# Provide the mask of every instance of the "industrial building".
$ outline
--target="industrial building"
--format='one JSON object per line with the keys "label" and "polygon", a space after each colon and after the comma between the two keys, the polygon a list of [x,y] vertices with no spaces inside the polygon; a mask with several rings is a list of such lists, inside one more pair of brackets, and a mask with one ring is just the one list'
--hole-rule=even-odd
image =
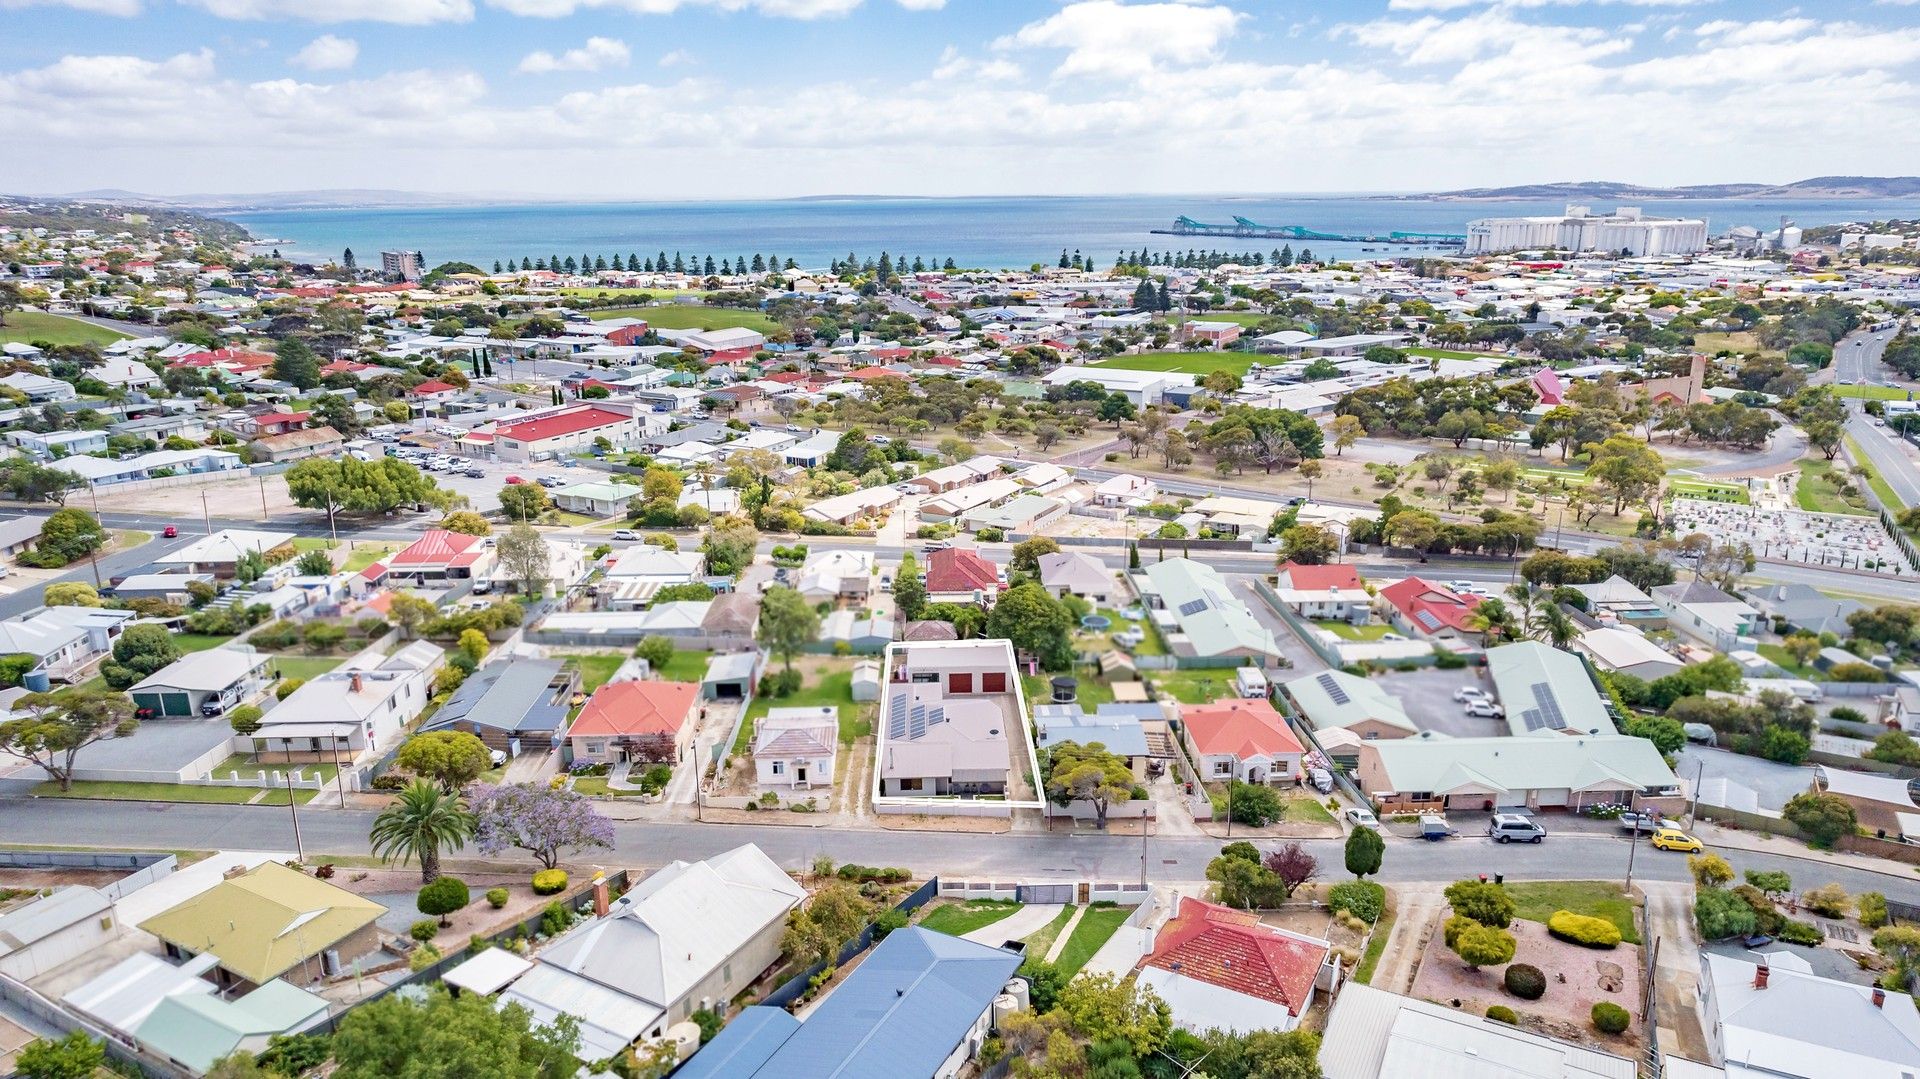
{"label": "industrial building", "polygon": [[1703,253],[1707,246],[1707,224],[1703,219],[1649,217],[1635,207],[1619,207],[1611,214],[1594,214],[1588,207],[1569,205],[1562,216],[1484,218],[1467,222],[1466,254],[1477,254],[1534,249],[1622,252],[1635,256]]}

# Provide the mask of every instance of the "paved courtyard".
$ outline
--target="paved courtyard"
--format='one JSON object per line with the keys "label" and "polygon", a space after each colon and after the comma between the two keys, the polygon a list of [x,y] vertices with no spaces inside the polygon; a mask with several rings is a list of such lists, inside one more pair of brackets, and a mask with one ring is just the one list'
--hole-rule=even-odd
{"label": "paved courtyard", "polygon": [[1463,704],[1454,701],[1453,694],[1462,686],[1474,686],[1493,694],[1492,682],[1478,669],[1443,670],[1431,668],[1412,671],[1387,673],[1374,677],[1374,681],[1401,701],[1408,716],[1423,730],[1433,730],[1455,737],[1498,736],[1510,733],[1504,719],[1466,717]]}

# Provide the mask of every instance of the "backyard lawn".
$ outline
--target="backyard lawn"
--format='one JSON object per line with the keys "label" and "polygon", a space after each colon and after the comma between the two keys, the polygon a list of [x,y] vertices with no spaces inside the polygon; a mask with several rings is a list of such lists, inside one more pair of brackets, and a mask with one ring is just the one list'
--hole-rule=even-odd
{"label": "backyard lawn", "polygon": [[[36,797],[158,801],[191,803],[246,804],[262,793],[261,788],[181,784],[75,781],[69,791],[62,792],[54,781],[47,781],[36,786],[31,793]],[[288,792],[283,788],[267,792],[257,804],[285,806]],[[317,793],[314,789],[302,788],[294,792],[300,804],[308,803]]]}
{"label": "backyard lawn", "polygon": [[1182,670],[1143,672],[1143,677],[1158,691],[1168,693],[1183,704],[1203,704],[1234,695],[1234,673],[1232,668],[1197,668]]}
{"label": "backyard lawn", "polygon": [[752,742],[752,735],[756,722],[774,707],[802,707],[835,706],[839,715],[839,735],[841,743],[850,745],[857,739],[871,733],[871,722],[862,715],[870,706],[854,702],[851,697],[851,668],[830,670],[823,675],[813,673],[802,661],[807,680],[800,690],[786,697],[774,698],[755,696],[731,751],[735,755],[743,755]]}
{"label": "backyard lawn", "polygon": [[282,679],[296,679],[307,680],[329,672],[343,663],[346,657],[308,656],[275,656],[268,661],[270,669],[276,670]]}
{"label": "backyard lawn", "polygon": [[1055,966],[1064,978],[1071,979],[1113,935],[1133,912],[1133,908],[1108,905],[1096,905],[1088,909],[1082,916],[1061,952]]}
{"label": "backyard lawn", "polygon": [[1640,940],[1632,901],[1623,896],[1618,884],[1602,881],[1540,881],[1506,884],[1506,889],[1514,901],[1516,916],[1525,920],[1543,923],[1556,911],[1565,910],[1584,915],[1603,918],[1614,923],[1627,943],[1639,944]]}
{"label": "backyard lawn", "polygon": [[1796,502],[1801,510],[1838,514],[1868,514],[1872,512],[1863,497],[1857,492],[1850,496],[1843,496],[1836,481],[1846,477],[1836,467],[1834,462],[1814,459],[1803,459],[1798,464],[1801,475],[1795,489]]}
{"label": "backyard lawn", "polygon": [[212,649],[233,640],[231,636],[188,633],[173,634],[171,639],[182,652],[189,653]]}
{"label": "backyard lawn", "polygon": [[563,658],[578,665],[582,680],[582,691],[589,694],[609,681],[628,656],[623,653],[572,654]]}
{"label": "backyard lawn", "polygon": [[[1084,673],[1076,672],[1078,702],[1088,711],[1094,710],[1099,704],[1112,702],[1114,698],[1112,687],[1104,680],[1087,677]],[[1053,674],[1044,672],[1039,675],[1022,675],[1022,686],[1029,708],[1050,701],[1052,693],[1051,682]]]}
{"label": "backyard lawn", "polygon": [[662,680],[698,683],[703,680],[708,664],[712,657],[712,653],[705,651],[677,651],[658,673]]}
{"label": "backyard lawn", "polygon": [[104,346],[129,336],[114,330],[69,318],[37,311],[13,310],[5,314],[4,325],[0,325],[0,344],[45,342],[54,345],[68,345],[91,344]]}
{"label": "backyard lawn", "polygon": [[1825,680],[1824,673],[1811,666],[1800,666],[1783,645],[1776,643],[1764,643],[1757,645],[1756,652],[1786,672],[1788,677],[1810,680]]}
{"label": "backyard lawn", "polygon": [[1097,368],[1114,368],[1134,370],[1180,372],[1203,376],[1217,370],[1224,370],[1244,377],[1255,356],[1250,353],[1228,352],[1150,352],[1146,353],[1117,356],[1088,365]]}
{"label": "backyard lawn", "polygon": [[919,924],[925,929],[954,936],[961,936],[1006,918],[1022,909],[1023,904],[1010,900],[969,900],[963,902],[939,906],[924,917]]}
{"label": "backyard lawn", "polygon": [[650,327],[681,330],[710,330],[735,327],[750,329],[767,335],[779,329],[779,324],[761,312],[747,309],[688,304],[602,309],[588,312],[593,320],[629,317],[644,319]]}
{"label": "backyard lawn", "polygon": [[356,544],[342,568],[349,572],[357,572],[365,569],[397,549],[397,544]]}
{"label": "backyard lawn", "polygon": [[1377,641],[1393,630],[1390,625],[1383,623],[1360,626],[1355,626],[1343,621],[1317,621],[1313,624],[1343,639],[1351,641]]}

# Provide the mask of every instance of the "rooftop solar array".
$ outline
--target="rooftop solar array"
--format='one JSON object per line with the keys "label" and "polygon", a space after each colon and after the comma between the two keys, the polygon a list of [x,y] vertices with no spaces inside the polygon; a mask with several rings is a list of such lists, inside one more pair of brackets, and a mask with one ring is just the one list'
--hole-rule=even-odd
{"label": "rooftop solar array", "polygon": [[1349,703],[1350,699],[1343,686],[1329,673],[1321,673],[1317,678],[1317,682],[1326,693],[1331,701],[1337,705],[1345,705]]}
{"label": "rooftop solar array", "polygon": [[930,726],[947,721],[943,707],[910,701],[908,695],[896,692],[890,696],[887,722],[889,739],[916,741],[925,735]]}
{"label": "rooftop solar array", "polygon": [[1568,724],[1550,682],[1531,683],[1530,688],[1536,703],[1535,707],[1523,710],[1521,714],[1526,730],[1531,731],[1542,729],[1564,729]]}
{"label": "rooftop solar array", "polygon": [[1441,624],[1437,617],[1429,610],[1419,610],[1416,615],[1417,620],[1429,631],[1436,631],[1441,628]]}
{"label": "rooftop solar array", "polygon": [[1180,616],[1185,617],[1193,615],[1207,609],[1209,604],[1205,596],[1187,601],[1179,606],[1178,611]]}

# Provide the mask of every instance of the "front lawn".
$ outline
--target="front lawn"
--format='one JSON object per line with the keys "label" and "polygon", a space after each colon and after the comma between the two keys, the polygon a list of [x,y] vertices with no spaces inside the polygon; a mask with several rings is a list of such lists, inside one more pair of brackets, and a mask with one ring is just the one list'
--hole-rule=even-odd
{"label": "front lawn", "polygon": [[1544,924],[1553,913],[1562,909],[1584,915],[1603,918],[1614,923],[1627,943],[1640,944],[1633,902],[1622,894],[1620,884],[1606,881],[1539,881],[1505,884],[1506,891],[1514,899],[1516,917]]}
{"label": "front lawn", "polygon": [[1388,908],[1376,923],[1363,955],[1355,969],[1352,979],[1362,984],[1369,984],[1377,968],[1392,930],[1396,915],[1389,902]]}
{"label": "front lawn", "polygon": [[[36,797],[114,800],[137,800],[188,803],[247,804],[262,793],[262,788],[184,784],[86,781],[75,781],[69,791],[61,791],[56,782],[48,781],[35,786],[31,793]],[[287,799],[285,787],[267,791],[257,804],[286,806]],[[317,793],[314,789],[302,788],[295,792],[299,804],[307,804]]]}
{"label": "front lawn", "polygon": [[356,544],[342,567],[347,572],[360,572],[398,549],[396,544]]}
{"label": "front lawn", "polygon": [[171,641],[184,653],[203,651],[218,647],[232,640],[232,636],[188,633],[180,633],[171,635]]}
{"label": "front lawn", "polygon": [[1283,820],[1302,823],[1334,823],[1334,817],[1316,797],[1299,796],[1283,800]]}
{"label": "front lawn", "polygon": [[323,551],[329,550],[335,545],[334,541],[326,537],[296,536],[293,541],[293,546],[297,555],[316,550]]}
{"label": "front lawn", "polygon": [[1187,373],[1202,376],[1220,369],[1244,377],[1256,356],[1250,353],[1230,352],[1149,352],[1139,354],[1121,355],[1087,365],[1091,367]]}
{"label": "front lawn", "polygon": [[643,795],[643,791],[611,788],[606,777],[592,776],[580,776],[574,778],[572,785],[575,791],[584,795],[596,796],[637,797]]}
{"label": "front lawn", "polygon": [[926,915],[919,924],[925,929],[958,937],[1011,916],[1023,907],[1022,903],[1010,900],[969,900],[939,906]]}
{"label": "front lawn", "polygon": [[1043,960],[1067,925],[1071,920],[1077,908],[1075,904],[1068,904],[1047,924],[1026,937],[1023,942],[1027,945],[1026,954],[1031,957]]}
{"label": "front lawn", "polygon": [[1850,496],[1841,494],[1839,483],[1849,479],[1831,461],[1804,459],[1797,463],[1801,474],[1795,489],[1796,503],[1800,509],[1815,512],[1838,514],[1868,514],[1872,512],[1863,496],[1856,491]]}
{"label": "front lawn", "polygon": [[78,345],[89,344],[104,346],[129,336],[120,332],[74,319],[38,311],[14,310],[7,312],[0,327],[0,344],[19,343],[25,344]]}
{"label": "front lawn", "polygon": [[[334,763],[261,764],[250,753],[235,753],[211,768],[208,775],[214,778],[225,778],[227,773],[236,771],[244,775],[261,771],[289,772],[297,770],[307,777],[318,775],[330,784],[337,777],[338,769]],[[344,755],[350,760],[352,754],[343,750]]]}
{"label": "front lawn", "polygon": [[1133,912],[1133,908],[1113,906],[1093,906],[1084,913],[1063,948],[1055,965],[1064,978],[1071,979],[1114,934]]}

